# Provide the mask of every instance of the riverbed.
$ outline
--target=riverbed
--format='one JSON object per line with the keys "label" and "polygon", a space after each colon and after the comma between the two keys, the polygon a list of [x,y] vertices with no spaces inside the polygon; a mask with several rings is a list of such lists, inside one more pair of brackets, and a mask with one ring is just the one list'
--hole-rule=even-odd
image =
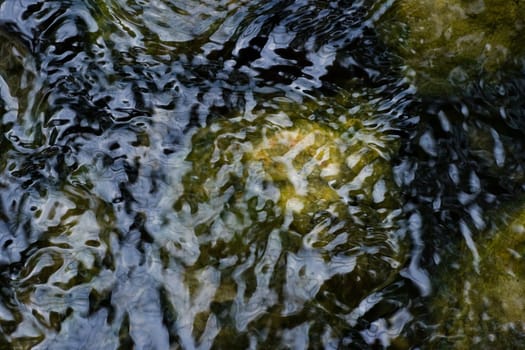
{"label": "riverbed", "polygon": [[516,42],[523,31],[524,6],[519,0],[508,6],[500,0],[482,0],[440,8],[442,2],[374,0],[349,1],[169,0],[0,0],[0,281],[0,349],[301,349],[518,348],[525,344],[523,247],[525,171],[525,45]]}

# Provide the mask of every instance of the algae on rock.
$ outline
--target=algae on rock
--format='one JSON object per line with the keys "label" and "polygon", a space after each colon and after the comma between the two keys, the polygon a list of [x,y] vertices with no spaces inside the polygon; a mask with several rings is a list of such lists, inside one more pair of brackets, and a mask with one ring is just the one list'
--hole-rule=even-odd
{"label": "algae on rock", "polygon": [[[191,140],[192,147],[186,158],[187,168],[182,178],[174,178],[173,206],[149,232],[161,232],[178,221],[190,232],[184,241],[169,245],[171,255],[189,256],[178,252],[189,248],[187,242],[200,242],[192,260],[184,260],[187,276],[194,276],[212,265],[219,278],[214,283],[213,308],[202,310],[200,322],[196,319],[179,320],[181,332],[193,332],[195,338],[203,337],[210,323],[220,318],[215,344],[229,341],[228,334],[235,332],[240,338],[259,333],[261,345],[280,342],[283,346],[293,330],[303,327],[310,328],[310,341],[320,340],[322,334],[333,337],[342,330],[356,325],[345,321],[364,298],[393,282],[406,259],[407,249],[399,223],[401,219],[400,193],[393,179],[391,157],[397,152],[399,139],[367,104],[349,97],[337,96],[325,101],[300,103],[289,101],[269,101],[248,116],[219,117],[209,121],[209,125],[196,131]],[[195,289],[205,288],[202,282],[194,281]],[[222,316],[215,310],[228,310],[228,317]],[[176,304],[174,296],[169,302]]]}
{"label": "algae on rock", "polygon": [[525,338],[525,302],[522,297],[525,293],[525,267],[522,262],[525,251],[525,213],[523,209],[514,210],[514,214],[502,214],[500,228],[491,233],[482,244],[478,238],[477,248],[473,253],[464,245],[460,253],[457,264],[450,266],[441,273],[435,299],[432,303],[432,308],[435,315],[436,328],[432,336],[432,343],[439,348],[444,347],[461,349],[475,347],[479,349],[508,348],[515,348],[518,344],[522,345]]}
{"label": "algae on rock", "polygon": [[406,74],[413,80],[419,91],[425,94],[439,94],[462,91],[471,81],[497,81],[503,68],[522,69],[525,50],[525,45],[521,39],[525,33],[525,2],[521,0],[512,1],[504,0],[477,0],[473,1],[459,0],[452,1],[414,0],[402,0],[396,2],[378,25],[384,39],[406,62]]}

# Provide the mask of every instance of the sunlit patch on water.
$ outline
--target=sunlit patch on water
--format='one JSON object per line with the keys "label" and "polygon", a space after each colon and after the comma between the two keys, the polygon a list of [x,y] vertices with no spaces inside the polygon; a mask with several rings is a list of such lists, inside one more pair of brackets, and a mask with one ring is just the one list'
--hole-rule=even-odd
{"label": "sunlit patch on water", "polygon": [[[409,257],[399,192],[390,168],[401,141],[397,123],[406,119],[402,109],[413,92],[394,77],[378,76],[388,56],[373,54],[374,33],[364,22],[373,15],[362,5],[300,2],[168,2],[80,1],[36,3],[26,2],[2,2],[0,16],[9,40],[1,45],[9,60],[2,67],[3,129],[7,136],[2,170],[5,233],[2,239],[3,289],[1,313],[2,342],[20,348],[112,348],[123,347],[152,348],[249,346],[330,347],[377,340],[361,319],[400,283],[398,274]],[[390,84],[396,95],[393,101],[384,97],[384,84]],[[356,89],[348,92],[337,84],[343,81]],[[337,77],[343,71],[356,78]]]}
{"label": "sunlit patch on water", "polygon": [[[25,341],[49,347],[75,344],[82,347],[84,339],[104,339],[104,346],[124,345],[123,334],[138,346],[164,348],[174,339],[185,348],[208,347],[212,344],[230,344],[232,336],[245,345],[294,344],[299,333],[304,344],[350,344],[359,333],[350,330],[366,312],[363,308],[370,293],[378,293],[394,282],[407,257],[407,241],[402,228],[402,209],[390,165],[400,141],[385,114],[376,114],[368,102],[337,97],[299,103],[282,99],[264,101],[253,108],[249,118],[237,115],[211,120],[208,126],[188,132],[178,151],[166,154],[162,165],[153,151],[161,149],[157,132],[152,126],[149,147],[136,145],[134,153],[143,163],[137,175],[119,167],[119,160],[94,151],[87,165],[68,175],[65,185],[44,184],[42,190],[25,196],[20,209],[26,215],[22,222],[36,235],[24,243],[24,263],[11,278],[17,307],[6,309],[7,321],[19,319],[18,332],[10,333],[9,340],[17,344]],[[135,194],[141,188],[144,198],[136,196],[127,206],[119,187],[126,181]],[[87,326],[90,330],[83,338],[77,337]],[[330,113],[334,121],[327,122],[324,113]],[[160,122],[163,116],[152,116]],[[152,176],[160,171],[164,176]]]}
{"label": "sunlit patch on water", "polygon": [[[456,281],[440,285],[436,299],[432,303],[432,309],[435,316],[433,337],[436,345],[457,348],[476,346],[482,348],[489,348],[496,344],[507,348],[520,347],[523,342],[523,333],[525,329],[525,323],[523,319],[524,300],[520,297],[524,290],[523,278],[524,272],[522,261],[525,238],[523,208],[521,204],[518,208],[506,208],[498,212],[496,220],[500,225],[485,236],[483,245],[478,245],[479,255],[475,265],[467,243],[461,245],[456,254],[448,257],[452,263],[443,270],[443,275],[452,274],[460,276]],[[444,318],[450,320],[449,324],[435,321]],[[439,276],[440,281],[447,277]]]}
{"label": "sunlit patch on water", "polygon": [[[488,298],[496,306],[499,290],[493,285],[482,294],[480,285],[494,281],[506,285],[509,298],[521,293],[520,269],[497,262],[490,271],[492,250],[509,262],[522,256],[520,233],[504,227],[502,204],[517,199],[524,192],[523,79],[512,56],[513,71],[494,81],[474,80],[459,95],[428,93],[406,70],[426,62],[415,56],[403,57],[382,28],[379,36],[375,29],[382,19],[405,7],[391,1],[276,1],[6,0],[0,2],[0,148],[0,347],[53,349],[282,348],[404,348],[455,343],[449,339],[466,334],[485,345],[500,339],[467,321]],[[518,301],[501,306],[505,314],[499,319],[488,305],[489,326],[519,340],[522,333]],[[457,320],[458,334],[445,327],[456,307],[467,319]],[[439,308],[441,290],[455,302],[453,307]],[[477,1],[466,9],[477,15],[483,12]],[[499,72],[498,54],[492,71]],[[518,44],[509,53],[522,52]],[[512,33],[522,27],[509,25]],[[498,240],[508,234],[510,242]]]}
{"label": "sunlit patch on water", "polygon": [[[201,316],[210,322],[218,317],[212,305],[220,309],[223,316],[216,322],[222,329],[219,340],[229,331],[246,332],[245,338],[265,344],[281,341],[285,343],[289,331],[307,327],[310,341],[320,340],[322,333],[334,342],[342,327],[350,327],[345,321],[361,300],[369,293],[387,286],[397,274],[406,257],[406,242],[398,223],[401,213],[396,187],[388,164],[399,140],[378,125],[366,126],[375,117],[362,112],[355,115],[336,113],[346,109],[342,106],[336,107],[334,98],[332,106],[339,121],[330,126],[312,119],[319,108],[313,101],[302,106],[283,101],[278,108],[267,102],[268,107],[257,112],[253,122],[237,117],[215,121],[192,136],[191,150],[186,158],[188,168],[182,178],[173,178],[171,200],[163,199],[164,207],[147,228],[175,260],[192,271],[197,266],[206,270],[213,266],[216,280],[210,306],[201,311]],[[199,332],[195,319],[189,318],[184,326],[177,321],[178,327]],[[200,289],[209,283],[200,280]],[[327,310],[312,318],[319,310]],[[177,295],[169,296],[176,303]],[[300,111],[291,112],[292,105]],[[331,313],[339,315],[332,320]]]}

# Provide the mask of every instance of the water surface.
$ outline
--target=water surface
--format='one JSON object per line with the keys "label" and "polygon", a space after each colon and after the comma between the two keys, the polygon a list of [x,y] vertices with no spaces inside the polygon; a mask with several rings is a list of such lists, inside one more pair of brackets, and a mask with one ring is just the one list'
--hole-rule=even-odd
{"label": "water surface", "polygon": [[[0,3],[0,105],[2,112],[0,271],[0,345],[20,349],[296,348],[355,348],[437,346],[447,337],[439,326],[452,316],[433,313],[437,285],[442,285],[450,266],[472,266],[480,259],[477,246],[488,230],[500,224],[498,206],[516,200],[523,191],[523,80],[519,74],[498,86],[474,82],[462,96],[424,97],[404,74],[403,60],[375,30],[392,1],[208,1],[72,0],[66,1],[6,0]],[[479,329],[479,338],[493,338],[483,329]],[[458,260],[466,251],[472,259]],[[493,339],[506,339],[506,332]]]}

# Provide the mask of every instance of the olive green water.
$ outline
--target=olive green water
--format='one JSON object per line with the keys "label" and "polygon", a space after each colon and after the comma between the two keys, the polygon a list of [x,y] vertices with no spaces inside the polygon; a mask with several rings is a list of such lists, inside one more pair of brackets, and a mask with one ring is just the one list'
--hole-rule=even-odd
{"label": "olive green water", "polygon": [[0,150],[0,349],[215,349],[520,348],[525,347],[523,246],[525,171],[525,76],[523,66],[524,45],[515,40],[524,32],[522,1],[457,1],[444,12],[443,1],[341,1],[0,0]]}

